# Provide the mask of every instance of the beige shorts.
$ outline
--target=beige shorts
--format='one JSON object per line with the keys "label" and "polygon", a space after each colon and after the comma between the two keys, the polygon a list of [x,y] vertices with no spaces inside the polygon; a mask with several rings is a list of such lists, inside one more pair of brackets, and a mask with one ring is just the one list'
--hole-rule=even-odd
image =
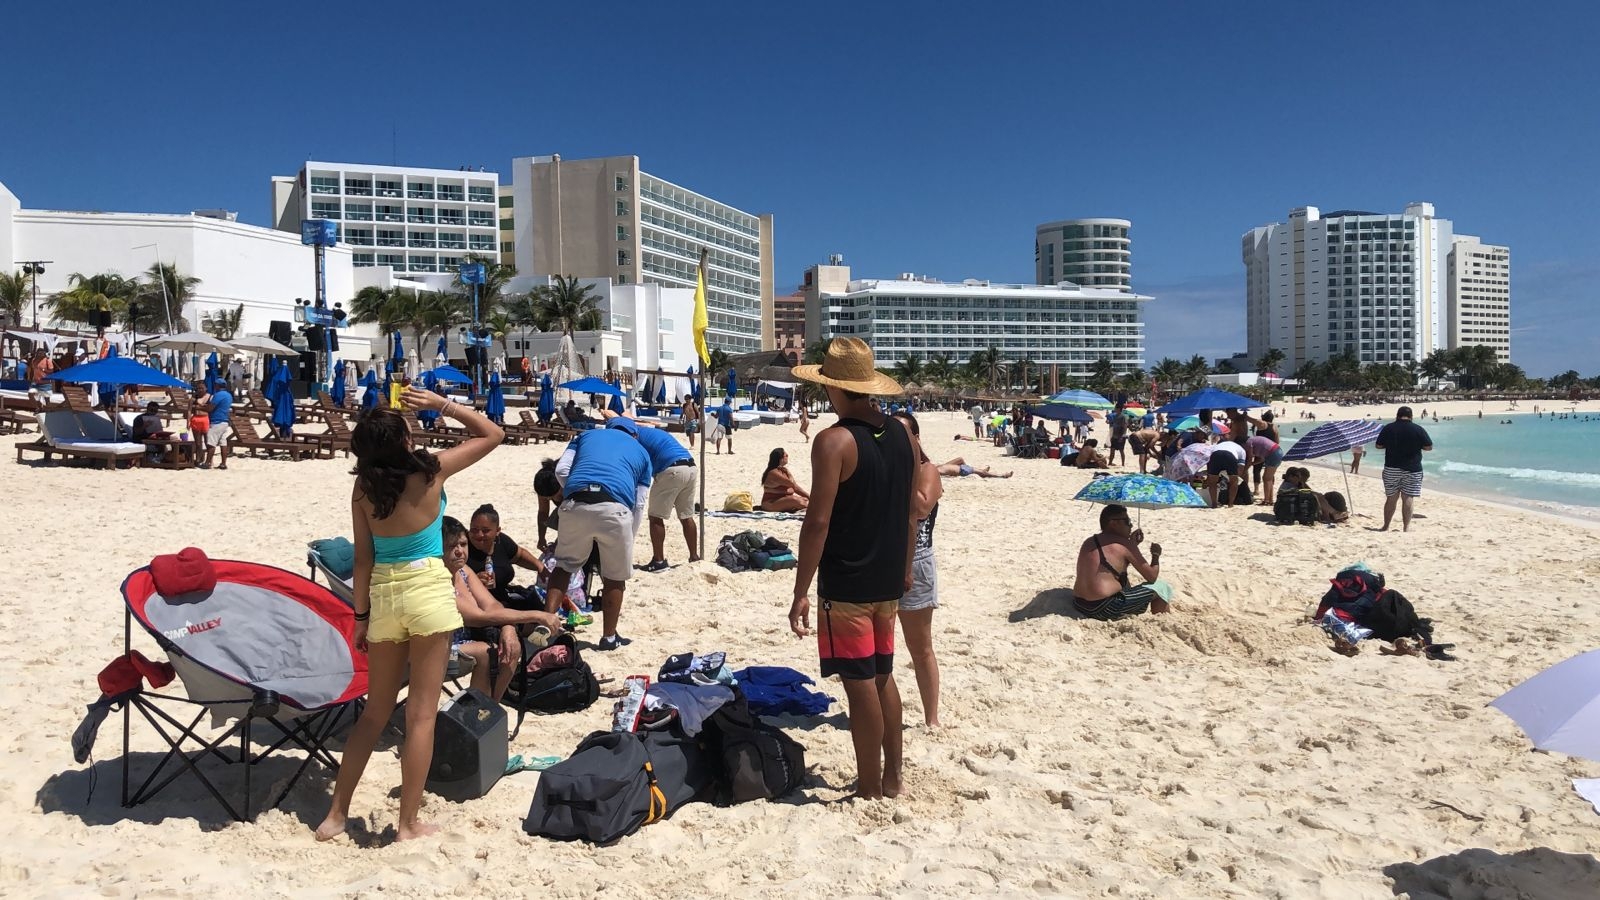
{"label": "beige shorts", "polygon": [[208,447],[215,448],[220,448],[224,446],[233,433],[232,426],[226,422],[211,423],[210,429],[205,436],[205,442]]}
{"label": "beige shorts", "polygon": [[678,520],[691,519],[694,515],[694,505],[697,482],[695,465],[669,467],[655,476],[650,490],[648,504],[648,517],[665,520],[675,514]]}
{"label": "beige shorts", "polygon": [[580,574],[594,547],[598,546],[601,578],[614,581],[627,581],[633,570],[634,525],[632,508],[616,502],[582,503],[567,499],[559,507],[560,526],[555,555],[557,565],[568,573]]}

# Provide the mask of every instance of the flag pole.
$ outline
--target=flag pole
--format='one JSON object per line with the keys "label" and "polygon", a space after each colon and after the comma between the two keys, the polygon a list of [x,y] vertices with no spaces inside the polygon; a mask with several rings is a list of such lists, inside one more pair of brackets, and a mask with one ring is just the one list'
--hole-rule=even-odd
{"label": "flag pole", "polygon": [[[709,398],[706,377],[709,362],[705,348],[704,330],[708,327],[705,290],[708,248],[702,246],[700,255],[696,301],[693,325],[697,354],[700,359],[702,388],[700,401],[695,404],[700,421],[698,431],[700,439],[699,467],[699,556],[703,561],[706,557],[706,484],[707,478],[705,449],[708,441],[708,434],[705,428],[704,404]],[[693,387],[691,382],[691,397]]]}

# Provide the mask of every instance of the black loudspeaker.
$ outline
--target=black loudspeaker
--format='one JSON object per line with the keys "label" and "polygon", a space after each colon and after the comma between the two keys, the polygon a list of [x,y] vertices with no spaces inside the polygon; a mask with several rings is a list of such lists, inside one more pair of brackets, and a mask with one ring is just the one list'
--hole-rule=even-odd
{"label": "black loudspeaker", "polygon": [[340,346],[337,329],[328,329],[328,335],[327,339],[329,343],[329,350],[333,352],[339,352]]}
{"label": "black loudspeaker", "polygon": [[269,329],[269,335],[270,339],[287,347],[291,343],[292,335],[292,331],[291,324],[286,321],[279,321],[275,320],[270,322]]}
{"label": "black loudspeaker", "polygon": [[112,316],[110,312],[106,310],[90,311],[90,326],[100,329],[110,328],[112,324]]}
{"label": "black loudspeaker", "polygon": [[298,373],[291,373],[294,379],[310,382],[316,380],[318,353],[309,351],[299,353],[299,366]]}
{"label": "black loudspeaker", "polygon": [[432,764],[426,782],[426,789],[449,800],[462,801],[484,797],[504,773],[508,758],[508,729],[506,711],[489,696],[475,689],[468,689],[452,698],[437,715]]}
{"label": "black loudspeaker", "polygon": [[319,353],[323,350],[324,334],[323,326],[309,325],[305,327],[305,334],[308,351]]}

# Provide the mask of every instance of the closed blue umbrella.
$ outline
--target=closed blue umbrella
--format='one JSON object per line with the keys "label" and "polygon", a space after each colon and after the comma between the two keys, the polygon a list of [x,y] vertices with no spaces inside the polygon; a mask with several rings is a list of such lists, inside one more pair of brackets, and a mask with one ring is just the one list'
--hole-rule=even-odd
{"label": "closed blue umbrella", "polygon": [[727,372],[725,379],[726,390],[729,397],[736,397],[738,392],[738,381],[736,372],[731,366]]}
{"label": "closed blue umbrella", "polygon": [[667,395],[665,387],[665,382],[664,378],[657,378],[657,389],[655,401],[657,405],[664,405],[667,401]]}
{"label": "closed blue umbrella", "polygon": [[375,366],[367,370],[360,383],[365,389],[361,405],[364,411],[376,408],[378,401],[379,384],[377,379]]}
{"label": "closed blue umbrella", "polygon": [[438,341],[436,349],[436,356],[441,357],[448,357],[447,341],[446,337],[441,335]]}
{"label": "closed blue umbrella", "polygon": [[540,421],[547,425],[555,410],[554,388],[549,373],[544,373],[541,378],[540,393],[537,410]]}
{"label": "closed blue umbrella", "polygon": [[695,368],[691,365],[687,371],[690,381],[691,396],[697,402],[702,399],[702,391],[699,379],[695,377]]}
{"label": "closed blue umbrella", "polygon": [[341,360],[337,362],[331,392],[331,398],[336,405],[343,406],[345,401],[345,396],[347,391],[345,362]]}
{"label": "closed blue umbrella", "polygon": [[490,419],[498,424],[503,424],[506,408],[501,382],[501,378],[498,372],[490,371],[485,408],[485,413]]}
{"label": "closed blue umbrella", "polygon": [[273,425],[281,429],[286,433],[295,423],[294,399],[289,384],[289,374],[286,366],[281,366],[275,371],[273,385],[274,389],[270,397],[273,409],[271,421]]}
{"label": "closed blue umbrella", "polygon": [[608,406],[609,410],[620,415],[625,414],[625,408],[620,390],[617,393],[612,395]]}
{"label": "closed blue umbrella", "polygon": [[1156,410],[1156,412],[1170,415],[1187,415],[1207,411],[1262,408],[1267,405],[1251,398],[1224,391],[1214,387],[1206,387],[1178,399]]}
{"label": "closed blue umbrella", "polygon": [[[441,388],[441,381],[433,370],[421,372],[417,382],[423,390],[445,393]],[[426,410],[416,412],[418,422],[427,428],[432,429],[440,416],[438,412]]]}

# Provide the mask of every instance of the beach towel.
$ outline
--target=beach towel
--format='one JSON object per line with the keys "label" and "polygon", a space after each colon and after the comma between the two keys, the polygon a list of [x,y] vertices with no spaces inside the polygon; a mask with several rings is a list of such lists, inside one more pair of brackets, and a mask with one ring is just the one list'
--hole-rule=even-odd
{"label": "beach towel", "polygon": [[740,512],[720,510],[707,511],[707,516],[716,517],[754,519],[789,520],[803,520],[805,517],[804,513],[757,511]]}
{"label": "beach towel", "polygon": [[311,550],[316,553],[326,568],[340,579],[350,580],[354,575],[354,548],[352,542],[342,536],[336,538],[315,540],[310,543]]}

